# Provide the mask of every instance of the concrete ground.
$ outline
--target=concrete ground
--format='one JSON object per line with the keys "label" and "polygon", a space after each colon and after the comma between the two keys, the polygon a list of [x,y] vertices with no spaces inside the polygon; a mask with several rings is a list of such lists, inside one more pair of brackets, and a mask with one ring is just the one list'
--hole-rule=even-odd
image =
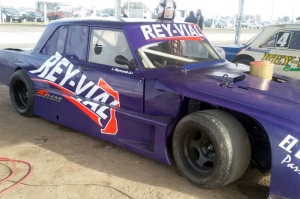
{"label": "concrete ground", "polygon": [[[177,198],[222,199],[267,199],[269,189],[269,175],[264,175],[254,168],[250,167],[244,176],[237,181],[222,188],[211,190],[201,189],[189,183],[177,170],[175,166],[168,166],[111,144],[57,124],[48,121],[38,117],[27,118],[21,116],[15,111],[10,102],[8,88],[0,83],[0,156],[27,161],[33,165],[33,173],[24,183],[2,195],[1,199],[24,198],[28,199],[53,198],[59,199],[72,198]],[[22,178],[28,170],[27,166],[19,163],[15,177],[8,182],[0,185],[0,191]],[[28,34],[31,32],[17,27],[4,28],[0,24],[0,40],[3,41],[4,29],[9,33],[13,32],[20,37],[24,33]],[[5,162],[0,162],[0,181],[10,174],[12,166]],[[0,48],[11,47],[30,47],[31,43],[16,43],[4,44],[0,42]],[[207,35],[218,34],[220,38],[227,34],[231,35],[234,31],[219,30],[212,33],[207,30]],[[41,33],[45,27],[33,27],[33,34]]]}

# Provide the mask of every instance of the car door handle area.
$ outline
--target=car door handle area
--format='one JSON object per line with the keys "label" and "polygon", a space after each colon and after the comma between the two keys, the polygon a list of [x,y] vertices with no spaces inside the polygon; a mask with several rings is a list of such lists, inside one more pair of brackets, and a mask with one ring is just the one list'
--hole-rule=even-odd
{"label": "car door handle area", "polygon": [[93,71],[95,69],[85,67],[81,67],[80,65],[79,69],[81,72],[86,71]]}

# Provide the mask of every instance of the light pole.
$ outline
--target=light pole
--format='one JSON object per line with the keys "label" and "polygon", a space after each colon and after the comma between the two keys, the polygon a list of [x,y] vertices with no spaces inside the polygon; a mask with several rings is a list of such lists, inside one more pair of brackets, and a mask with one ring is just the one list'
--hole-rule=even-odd
{"label": "light pole", "polygon": [[120,12],[121,4],[121,0],[115,0],[115,16],[116,18],[120,18]]}
{"label": "light pole", "polygon": [[130,0],[128,0],[128,4],[127,13],[129,16],[130,8]]}
{"label": "light pole", "polygon": [[271,24],[273,20],[273,15],[274,5],[274,1],[276,0],[273,0],[272,10],[271,15]]}
{"label": "light pole", "polygon": [[1,0],[0,1],[0,25],[2,22],[2,18],[1,5]]}
{"label": "light pole", "polygon": [[47,5],[45,1],[44,4],[44,24],[47,25]]}
{"label": "light pole", "polygon": [[243,13],[244,1],[245,0],[240,0],[239,4],[239,8],[237,21],[236,28],[235,43],[236,44],[238,44],[239,43],[240,35],[241,22]]}

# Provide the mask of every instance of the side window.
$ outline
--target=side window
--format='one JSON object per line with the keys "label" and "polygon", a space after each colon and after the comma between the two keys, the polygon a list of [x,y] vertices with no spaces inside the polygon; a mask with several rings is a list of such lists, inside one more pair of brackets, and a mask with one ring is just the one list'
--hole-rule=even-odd
{"label": "side window", "polygon": [[279,32],[278,35],[276,43],[276,47],[284,48],[288,48],[290,39],[291,32]]}
{"label": "side window", "polygon": [[68,57],[73,58],[80,60],[84,60],[86,57],[86,48],[88,37],[88,27],[86,26],[69,26],[69,32],[67,38],[65,53]]}
{"label": "side window", "polygon": [[296,49],[300,50],[300,31],[296,31],[291,33],[291,37],[290,42],[289,49]]}
{"label": "side window", "polygon": [[276,42],[277,34],[273,35],[270,39],[269,37],[268,41],[263,44],[262,47],[275,47]]}
{"label": "side window", "polygon": [[115,58],[119,55],[125,56],[129,62],[133,61],[133,57],[124,34],[122,31],[100,30],[92,30],[91,34],[91,38],[89,48],[89,54],[88,61],[90,62],[107,65],[115,67],[129,68],[128,67],[127,65],[120,65],[115,62]]}
{"label": "side window", "polygon": [[50,55],[54,55],[57,52],[61,54],[64,53],[65,44],[66,38],[68,31],[68,27],[64,26],[60,26],[62,27],[58,28],[46,43],[42,50],[41,51],[42,54]]}

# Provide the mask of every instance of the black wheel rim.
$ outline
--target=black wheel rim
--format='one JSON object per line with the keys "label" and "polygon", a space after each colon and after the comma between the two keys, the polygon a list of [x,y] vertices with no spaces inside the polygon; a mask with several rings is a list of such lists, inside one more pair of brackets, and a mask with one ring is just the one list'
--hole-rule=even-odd
{"label": "black wheel rim", "polygon": [[28,99],[29,99],[28,95],[28,90],[24,82],[20,80],[17,80],[14,87],[14,94],[17,105],[20,109],[26,109],[28,105]]}
{"label": "black wheel rim", "polygon": [[216,164],[217,156],[216,158],[215,148],[213,143],[205,131],[199,131],[198,128],[187,133],[184,139],[183,146],[183,151],[185,159],[185,164],[190,170],[191,171],[197,175],[205,175],[211,172],[214,168]]}

